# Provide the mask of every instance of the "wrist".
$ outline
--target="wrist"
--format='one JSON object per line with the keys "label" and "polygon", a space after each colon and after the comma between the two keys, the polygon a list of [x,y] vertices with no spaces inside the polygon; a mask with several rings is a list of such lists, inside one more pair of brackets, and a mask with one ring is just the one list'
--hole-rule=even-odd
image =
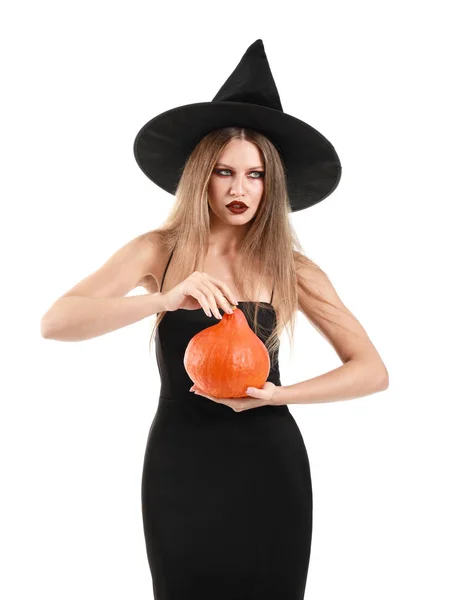
{"label": "wrist", "polygon": [[159,304],[159,308],[158,313],[165,311],[166,312],[167,311],[165,293],[159,292],[157,292],[152,295],[157,299],[157,300]]}
{"label": "wrist", "polygon": [[284,400],[284,386],[275,386],[272,397],[271,402],[272,405],[277,406],[282,405],[287,403]]}

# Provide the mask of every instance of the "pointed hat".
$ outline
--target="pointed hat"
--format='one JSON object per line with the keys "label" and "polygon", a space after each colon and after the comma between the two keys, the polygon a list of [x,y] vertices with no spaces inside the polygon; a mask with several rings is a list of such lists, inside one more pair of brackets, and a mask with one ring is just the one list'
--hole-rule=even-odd
{"label": "pointed hat", "polygon": [[135,159],[146,176],[163,189],[174,195],[187,159],[198,143],[207,133],[223,127],[236,126],[253,129],[265,135],[277,149],[284,165],[289,199],[293,212],[304,209],[319,202],[332,193],[339,183],[342,169],[339,158],[333,146],[324,136],[311,126],[297,118],[283,112],[279,94],[267,59],[262,40],[258,39],[249,47],[236,67],[217,93],[211,102],[202,102],[180,106],[161,113],[146,123],[137,134],[133,146]]}

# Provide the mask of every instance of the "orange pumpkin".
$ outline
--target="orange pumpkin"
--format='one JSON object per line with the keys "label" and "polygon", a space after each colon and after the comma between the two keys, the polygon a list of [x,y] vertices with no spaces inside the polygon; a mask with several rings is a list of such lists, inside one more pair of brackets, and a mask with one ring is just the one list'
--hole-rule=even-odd
{"label": "orange pumpkin", "polygon": [[238,398],[247,397],[246,390],[249,386],[261,388],[267,380],[270,370],[270,359],[266,346],[251,329],[243,312],[238,307],[233,307],[233,314],[225,313],[218,323],[201,331],[192,338],[187,346],[184,356],[184,366],[189,376],[195,384],[209,395],[219,398]]}

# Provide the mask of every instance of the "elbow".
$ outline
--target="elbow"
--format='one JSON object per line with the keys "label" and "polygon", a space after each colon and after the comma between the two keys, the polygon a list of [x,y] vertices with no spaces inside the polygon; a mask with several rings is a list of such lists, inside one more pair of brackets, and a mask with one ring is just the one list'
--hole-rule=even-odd
{"label": "elbow", "polygon": [[40,327],[40,331],[42,338],[47,339],[52,339],[55,329],[55,323],[52,322],[51,319],[46,316],[44,316],[41,320]]}
{"label": "elbow", "polygon": [[55,304],[41,317],[40,326],[40,331],[42,338],[47,339],[53,339],[54,334],[57,330],[61,329],[61,312],[56,313]]}
{"label": "elbow", "polygon": [[377,392],[386,390],[389,386],[389,374],[385,364],[384,363],[379,354],[374,355],[374,356],[363,359],[366,364],[367,362],[367,376],[369,381],[371,381],[375,391]]}
{"label": "elbow", "polygon": [[379,368],[379,376],[377,377],[378,391],[383,391],[389,388],[389,375],[385,365],[382,363]]}
{"label": "elbow", "polygon": [[51,337],[50,330],[48,324],[45,320],[41,320],[40,329],[41,337],[45,339],[49,339]]}
{"label": "elbow", "polygon": [[385,365],[379,357],[377,359],[373,357],[374,358],[369,358],[360,360],[358,359],[367,388],[373,393],[386,390],[389,386],[389,375]]}
{"label": "elbow", "polygon": [[382,381],[379,386],[378,390],[381,391],[387,390],[389,386],[389,378],[387,375]]}

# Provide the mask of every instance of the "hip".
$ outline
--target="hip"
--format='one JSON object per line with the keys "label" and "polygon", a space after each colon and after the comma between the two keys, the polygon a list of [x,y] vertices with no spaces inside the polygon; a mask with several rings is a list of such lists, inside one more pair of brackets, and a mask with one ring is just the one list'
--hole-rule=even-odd
{"label": "hip", "polygon": [[146,445],[144,461],[144,471],[161,471],[162,468],[179,472],[184,469],[205,474],[213,471],[226,472],[240,468],[240,472],[253,473],[258,477],[267,478],[270,473],[291,477],[296,473],[304,477],[310,483],[310,470],[309,459],[302,433],[287,406],[266,406],[239,412],[210,400],[206,402],[187,402],[160,396],[158,407],[150,427]]}

